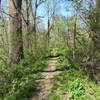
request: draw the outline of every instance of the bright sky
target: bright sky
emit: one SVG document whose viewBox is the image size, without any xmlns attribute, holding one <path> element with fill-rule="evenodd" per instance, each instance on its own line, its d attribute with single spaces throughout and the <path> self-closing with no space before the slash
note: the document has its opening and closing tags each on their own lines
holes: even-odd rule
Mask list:
<svg viewBox="0 0 100 100">
<path fill-rule="evenodd" d="M 67 0 L 61 0 L 61 1 L 58 5 L 57 3 L 56 11 L 56 15 L 68 17 L 66 16 L 72 16 L 74 12 L 74 9 L 72 7 L 72 2 L 68 2 Z M 45 6 L 47 5 L 43 4 L 39 6 L 38 10 L 37 14 L 38 12 L 38 16 L 45 16 L 45 17 L 41 19 L 43 20 L 42 23 L 46 25 L 45 26 L 47 26 L 46 23 L 47 25 L 47 18 L 46 14 L 47 16 L 46 12 L 45 8 L 46 10 Z M 2 4 L 1 4 L 6 11 L 8 10 L 7 7 L 7 1 L 9 0 L 1 0 L 2 2 Z M 56 1 L 58 0 L 54 0 Z"/>
<path fill-rule="evenodd" d="M 63 16 L 68 17 L 73 15 L 74 13 L 74 9 L 72 7 L 72 2 L 66 2 L 68 1 L 64 2 L 59 2 L 61 3 L 57 4 L 56 11 L 56 15 L 61 16 Z M 38 16 L 44 15 L 46 17 L 42 19 L 43 21 L 43 23 L 47 24 L 47 19 L 48 19 L 46 15 L 45 6 L 45 4 L 41 4 L 43 5 L 39 6 L 38 11 Z M 45 26 L 47 26 L 46 24 Z"/>
<path fill-rule="evenodd" d="M 58 15 L 66 16 L 68 16 L 72 15 L 73 11 L 71 4 L 71 2 L 67 2 L 67 0 L 63 0 L 61 1 L 66 1 L 66 4 L 65 2 L 61 3 L 58 4 L 58 13 L 57 11 Z M 44 4 L 43 4 L 39 7 L 38 12 L 39 15 L 44 15 L 45 9 Z M 7 1 L 9 0 L 1 0 L 2 2 L 1 6 L 2 5 L 5 9 L 7 5 Z M 70 11 L 67 11 L 66 10 L 66 6 L 68 10 L 69 10 L 70 7 Z"/>
</svg>

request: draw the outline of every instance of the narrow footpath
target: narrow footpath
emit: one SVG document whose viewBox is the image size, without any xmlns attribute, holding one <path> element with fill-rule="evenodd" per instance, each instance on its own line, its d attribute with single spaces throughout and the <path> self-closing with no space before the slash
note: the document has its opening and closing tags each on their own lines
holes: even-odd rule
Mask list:
<svg viewBox="0 0 100 100">
<path fill-rule="evenodd" d="M 34 95 L 31 100 L 48 100 L 48 97 L 51 91 L 52 85 L 53 85 L 52 82 L 53 78 L 60 73 L 54 70 L 56 70 L 57 58 L 58 57 L 52 57 L 49 62 L 48 66 L 47 66 L 42 74 L 42 78 L 36 81 L 37 85 L 37 91 Z"/>
</svg>

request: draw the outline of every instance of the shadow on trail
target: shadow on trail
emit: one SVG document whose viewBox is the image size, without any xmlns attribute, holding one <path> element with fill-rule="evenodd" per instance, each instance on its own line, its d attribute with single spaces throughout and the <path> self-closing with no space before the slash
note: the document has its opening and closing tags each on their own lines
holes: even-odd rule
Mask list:
<svg viewBox="0 0 100 100">
<path fill-rule="evenodd" d="M 50 70 L 50 71 L 38 70 L 33 72 L 33 74 L 35 74 L 41 72 L 51 72 L 62 71 L 70 69 L 68 68 L 59 68 L 61 69 Z"/>
<path fill-rule="evenodd" d="M 36 91 L 34 91 L 33 96 L 31 99 L 32 100 L 48 100 L 48 97 L 51 92 L 52 85 L 52 81 L 55 76 L 59 74 L 58 70 L 59 71 L 65 70 L 63 69 L 56 69 L 57 60 L 57 56 L 51 56 L 47 67 L 43 70 L 37 70 L 32 73 L 35 74 L 41 72 L 42 76 L 42 77 L 36 80 Z"/>
</svg>

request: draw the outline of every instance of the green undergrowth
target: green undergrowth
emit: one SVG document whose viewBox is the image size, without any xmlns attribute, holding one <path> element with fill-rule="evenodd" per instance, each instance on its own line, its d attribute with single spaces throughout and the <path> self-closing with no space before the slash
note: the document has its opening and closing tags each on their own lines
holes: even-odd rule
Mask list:
<svg viewBox="0 0 100 100">
<path fill-rule="evenodd" d="M 73 50 L 65 45 L 59 44 L 61 45 L 56 45 L 55 47 L 51 47 L 51 54 L 55 54 L 53 55 L 58 56 L 64 55 L 69 56 L 70 55 L 71 57 L 72 51 Z"/>
<path fill-rule="evenodd" d="M 73 62 L 68 60 L 67 57 L 63 56 L 59 56 L 57 66 L 57 68 L 61 68 L 59 69 L 65 68 L 65 70 L 60 72 L 60 74 L 55 77 L 53 81 L 54 85 L 53 83 L 53 87 L 50 95 L 49 96 L 49 100 L 70 100 L 68 99 L 73 100 L 100 100 L 100 84 L 95 84 L 95 82 L 94 82 L 90 79 L 89 78 L 86 74 L 85 76 L 85 73 L 78 69 L 76 65 L 73 64 Z"/>
<path fill-rule="evenodd" d="M 71 65 L 68 59 L 67 60 L 65 56 L 59 56 L 56 68 L 59 69 L 67 69 L 71 68 Z"/>
<path fill-rule="evenodd" d="M 36 86 L 35 88 L 36 83 L 35 85 L 35 80 L 41 77 L 41 72 L 38 71 L 42 70 L 41 71 L 47 66 L 47 61 L 49 60 L 44 57 L 39 58 L 35 60 L 31 57 L 28 57 L 24 59 L 19 62 L 19 64 L 16 64 L 11 67 L 9 67 L 5 66 L 1 61 L 0 64 L 0 100 L 29 100 L 29 99 L 32 95 L 35 90 Z"/>
</svg>

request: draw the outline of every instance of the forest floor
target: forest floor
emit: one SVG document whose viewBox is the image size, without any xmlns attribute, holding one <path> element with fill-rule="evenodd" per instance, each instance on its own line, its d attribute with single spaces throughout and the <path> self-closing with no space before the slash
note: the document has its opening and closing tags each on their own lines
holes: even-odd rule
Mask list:
<svg viewBox="0 0 100 100">
<path fill-rule="evenodd" d="M 57 58 L 58 57 L 52 57 L 52 59 L 51 57 L 48 65 L 44 70 L 42 74 L 42 78 L 37 80 L 36 81 L 37 85 L 36 83 L 37 87 L 36 85 L 37 89 L 37 90 L 34 94 L 34 95 L 31 100 L 48 100 L 48 97 L 51 91 L 53 83 L 52 85 L 52 82 L 54 77 L 60 73 L 58 71 L 54 71 L 56 70 Z"/>
</svg>

